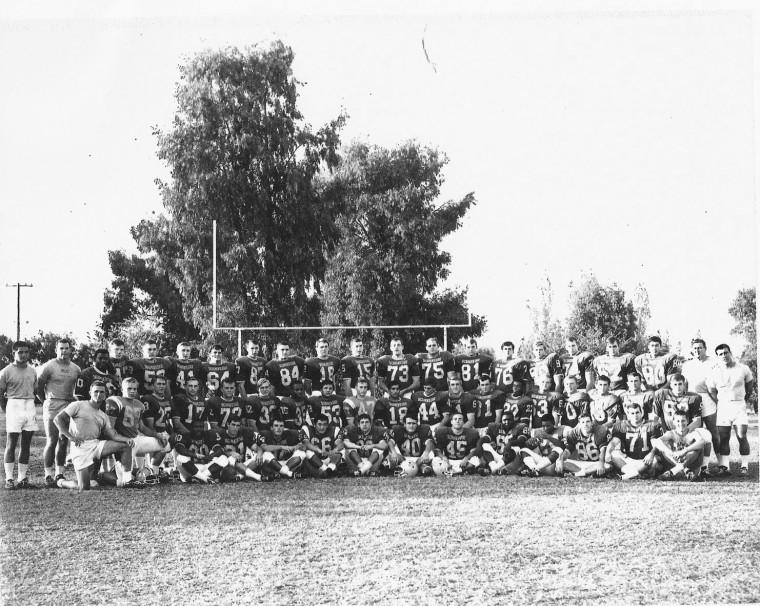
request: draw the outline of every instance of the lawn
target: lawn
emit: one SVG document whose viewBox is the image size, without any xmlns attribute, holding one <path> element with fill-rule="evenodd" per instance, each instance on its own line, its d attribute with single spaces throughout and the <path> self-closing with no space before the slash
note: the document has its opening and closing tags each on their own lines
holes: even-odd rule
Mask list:
<svg viewBox="0 0 760 606">
<path fill-rule="evenodd" d="M 752 463 L 750 480 L 731 479 L 702 483 L 497 477 L 423 478 L 345 478 L 222 485 L 166 485 L 137 490 L 107 489 L 81 494 L 60 489 L 1 492 L 0 560 L 3 578 L 0 596 L 7 604 L 177 604 L 488 603 L 730 603 L 760 601 L 760 550 L 757 466 Z M 42 440 L 35 439 L 34 480 L 40 482 L 39 454 Z M 757 458 L 757 423 L 753 416 L 753 455 Z"/>
</svg>

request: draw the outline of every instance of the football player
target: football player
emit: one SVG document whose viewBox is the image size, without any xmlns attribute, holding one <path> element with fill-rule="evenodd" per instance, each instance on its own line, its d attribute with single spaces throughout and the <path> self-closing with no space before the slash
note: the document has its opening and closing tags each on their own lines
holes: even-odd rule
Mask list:
<svg viewBox="0 0 760 606">
<path fill-rule="evenodd" d="M 249 414 L 249 410 L 255 413 L 259 413 L 256 419 L 256 427 L 259 432 L 270 429 L 272 420 L 276 412 L 280 409 L 281 403 L 280 399 L 273 393 L 274 389 L 272 384 L 268 378 L 263 377 L 257 381 L 258 395 L 249 396 L 245 403 L 251 405 L 250 409 L 244 410 L 244 415 Z"/>
<path fill-rule="evenodd" d="M 676 354 L 672 353 L 664 353 L 662 350 L 662 339 L 658 336 L 652 336 L 648 338 L 647 352 L 634 358 L 634 365 L 637 372 L 641 375 L 646 389 L 653 391 L 666 386 L 670 376 L 675 373 L 678 360 Z"/>
<path fill-rule="evenodd" d="M 322 478 L 335 476 L 337 472 L 337 466 L 341 463 L 344 447 L 340 428 L 330 423 L 328 418 L 324 415 L 318 415 L 314 420 L 314 426 L 304 425 L 301 429 L 301 439 L 305 453 L 305 459 L 302 466 L 304 472 L 311 477 Z"/>
<path fill-rule="evenodd" d="M 609 378 L 603 374 L 597 377 L 595 382 L 596 388 L 588 393 L 591 400 L 589 408 L 590 413 L 595 424 L 602 424 L 611 426 L 614 422 L 625 418 L 620 397 L 610 391 L 611 382 Z"/>
<path fill-rule="evenodd" d="M 585 411 L 580 415 L 577 426 L 572 429 L 565 439 L 565 449 L 556 462 L 556 470 L 558 475 L 563 475 L 566 470 L 578 477 L 583 477 L 591 475 L 599 478 L 605 476 L 612 466 L 606 461 L 610 436 L 608 426 L 603 424 L 594 424 L 589 412 Z"/>
<path fill-rule="evenodd" d="M 289 429 L 299 430 L 302 425 L 306 423 L 311 424 L 308 410 L 309 406 L 308 398 L 305 392 L 305 387 L 302 381 L 296 380 L 291 385 L 291 396 L 280 398 L 283 402 L 287 400 L 293 404 L 295 417 L 293 423 L 285 418 L 285 426 Z"/>
<path fill-rule="evenodd" d="M 120 381 L 115 375 L 109 374 L 110 364 L 108 350 L 100 348 L 94 352 L 94 357 L 92 366 L 84 369 L 77 380 L 75 391 L 75 396 L 81 400 L 89 400 L 90 396 L 89 390 L 90 386 L 94 380 L 98 380 L 102 382 L 106 385 L 108 396 L 120 394 Z"/>
<path fill-rule="evenodd" d="M 545 415 L 553 413 L 561 408 L 564 399 L 561 394 L 551 389 L 552 382 L 552 378 L 545 374 L 537 379 L 536 385 L 529 394 L 534 404 L 533 409 L 533 413 L 530 424 L 531 429 L 537 429 L 542 427 L 542 419 Z"/>
<path fill-rule="evenodd" d="M 343 378 L 343 391 L 346 396 L 356 395 L 354 390 L 357 388 L 357 383 L 359 379 L 364 379 L 368 382 L 369 388 L 369 395 L 374 395 L 376 392 L 374 383 L 375 363 L 371 358 L 365 355 L 365 351 L 364 344 L 359 336 L 351 339 L 350 345 L 351 355 L 344 357 L 341 361 L 341 375 Z"/>
<path fill-rule="evenodd" d="M 336 394 L 334 390 L 334 383 L 331 381 L 324 381 L 321 387 L 321 391 L 320 395 L 309 398 L 309 409 L 310 417 L 314 419 L 322 415 L 326 416 L 329 423 L 336 425 L 338 428 L 342 428 L 348 424 L 354 424 L 354 418 L 346 418 L 346 411 L 352 412 L 351 406 L 344 406 L 345 396 Z"/>
<path fill-rule="evenodd" d="M 205 401 L 200 393 L 200 382 L 198 378 L 192 378 L 185 381 L 185 394 L 178 394 L 172 397 L 172 409 L 171 413 L 172 427 L 175 433 L 186 435 L 190 433 L 190 427 L 193 421 L 197 420 L 201 421 L 205 424 L 208 419 L 208 412 Z"/>
<path fill-rule="evenodd" d="M 143 486 L 141 482 L 136 482 L 132 476 L 132 449 L 135 440 L 117 434 L 111 425 L 107 416 L 100 408 L 106 397 L 106 385 L 99 381 L 94 381 L 90 387 L 90 399 L 85 401 L 72 401 L 53 420 L 60 434 L 71 442 L 71 452 L 77 477 L 77 482 L 66 481 L 61 473 L 55 484 L 61 488 L 77 488 L 81 491 L 89 490 L 92 484 L 91 473 L 95 460 L 113 455 L 118 456 L 117 468 L 123 479 L 122 486 L 131 488 Z"/>
<path fill-rule="evenodd" d="M 158 348 L 157 344 L 155 340 L 150 339 L 145 342 L 142 347 L 143 357 L 131 360 L 128 365 L 130 372 L 130 376 L 138 380 L 138 394 L 143 395 L 151 392 L 154 378 L 158 376 L 166 377 L 171 365 L 168 359 L 157 356 Z"/>
<path fill-rule="evenodd" d="M 538 384 L 540 378 L 547 377 L 551 378 L 550 387 L 550 391 L 562 392 L 563 370 L 562 360 L 556 352 L 549 352 L 543 341 L 536 341 L 533 346 L 533 359 L 530 369 L 531 380 L 534 384 Z"/>
<path fill-rule="evenodd" d="M 393 337 L 390 343 L 391 354 L 380 357 L 377 361 L 378 388 L 379 394 L 390 394 L 390 383 L 398 383 L 401 396 L 410 397 L 413 392 L 419 389 L 420 383 L 420 373 L 416 358 L 412 354 L 403 354 L 403 340 L 399 337 Z"/>
<path fill-rule="evenodd" d="M 188 434 L 175 434 L 173 444 L 180 478 L 182 482 L 190 483 L 194 479 L 202 483 L 216 484 L 221 473 L 222 469 L 228 466 L 229 460 L 224 453 L 220 434 L 215 431 L 206 430 L 204 422 L 197 420 L 193 420 Z"/>
<path fill-rule="evenodd" d="M 354 390 L 349 389 L 349 393 L 353 391 L 355 395 L 347 396 L 344 402 L 344 406 L 346 411 L 346 416 L 355 418 L 360 414 L 368 414 L 373 424 L 375 419 L 375 407 L 378 399 L 369 394 L 370 384 L 370 380 L 364 377 L 359 377 L 356 381 Z"/>
<path fill-rule="evenodd" d="M 124 378 L 131 375 L 132 370 L 129 366 L 129 359 L 125 354 L 125 344 L 123 340 L 119 339 L 113 339 L 109 345 L 109 351 L 110 357 L 109 361 L 110 365 L 108 372 L 117 377 L 119 387 Z"/>
<path fill-rule="evenodd" d="M 441 349 L 440 345 L 436 337 L 431 337 L 426 340 L 426 352 L 418 354 L 417 358 L 420 370 L 421 380 L 432 379 L 436 380 L 436 389 L 442 391 L 447 389 L 447 376 L 449 372 L 455 370 L 455 357 L 449 352 Z"/>
<path fill-rule="evenodd" d="M 220 443 L 228 462 L 228 467 L 233 467 L 235 474 L 235 479 L 249 478 L 255 481 L 263 481 L 267 478 L 256 472 L 251 464 L 255 456 L 254 451 L 262 453 L 263 436 L 254 431 L 242 429 L 242 418 L 233 414 L 229 417 L 226 429 L 219 431 Z M 225 475 L 223 470 L 221 477 Z"/>
<path fill-rule="evenodd" d="M 234 379 L 236 374 L 235 365 L 230 362 L 223 361 L 223 347 L 217 344 L 212 346 L 209 352 L 207 361 L 202 363 L 202 374 L 205 385 L 207 399 L 218 395 L 221 387 L 222 381 L 226 379 Z"/>
<path fill-rule="evenodd" d="M 55 416 L 75 399 L 74 392 L 77 380 L 81 373 L 81 368 L 70 360 L 71 352 L 71 342 L 67 339 L 59 339 L 56 344 L 56 356 L 37 369 L 37 395 L 43 403 L 43 424 L 46 434 L 46 444 L 43 451 L 46 487 L 56 487 L 58 479 L 63 479 L 64 469 L 68 445 L 68 441 L 65 437 L 60 437 L 58 428 L 54 421 Z"/>
<path fill-rule="evenodd" d="M 448 409 L 450 414 L 456 411 L 461 413 L 462 412 L 461 402 L 466 392 L 462 389 L 462 381 L 458 374 L 454 371 L 449 378 L 449 387 L 444 404 Z M 450 426 L 450 415 L 445 425 Z"/>
<path fill-rule="evenodd" d="M 448 426 L 450 414 L 447 391 L 436 391 L 436 379 L 426 379 L 423 383 L 423 390 L 414 392 L 411 397 L 411 403 L 407 410 L 406 417 L 413 416 L 419 423 L 430 426 L 433 431 L 438 424 L 442 423 Z"/>
<path fill-rule="evenodd" d="M 176 358 L 168 357 L 170 364 L 167 374 L 167 378 L 169 379 L 170 393 L 174 394 L 181 393 L 185 393 L 185 384 L 188 379 L 193 378 L 201 378 L 203 371 L 202 362 L 196 358 L 191 358 L 192 352 L 192 345 L 188 342 L 180 342 L 176 348 Z"/>
<path fill-rule="evenodd" d="M 413 476 L 419 474 L 425 476 L 434 474 L 431 464 L 433 456 L 434 445 L 430 426 L 423 424 L 419 424 L 414 416 L 406 416 L 403 426 L 394 427 L 388 438 L 388 444 L 390 468 L 393 470 L 398 468 L 400 471 L 397 475 Z"/>
<path fill-rule="evenodd" d="M 304 375 L 304 368 L 305 362 L 303 358 L 290 354 L 290 344 L 282 340 L 276 344 L 276 358 L 268 362 L 265 367 L 265 375 L 274 387 L 275 395 L 282 396 L 287 396 L 291 395 L 291 386 L 297 380 L 301 379 Z"/>
<path fill-rule="evenodd" d="M 519 450 L 519 455 L 525 468 L 524 475 L 537 476 L 553 476 L 558 473 L 557 462 L 564 451 L 562 437 L 566 428 L 562 426 L 557 426 L 554 417 L 550 412 L 541 417 L 541 427 L 531 431 L 531 437 L 525 442 L 525 446 Z M 544 376 L 540 381 L 548 381 L 548 377 Z"/>
<path fill-rule="evenodd" d="M 621 472 L 623 481 L 643 476 L 656 477 L 658 470 L 656 454 L 653 448 L 653 441 L 662 435 L 660 424 L 655 421 L 645 421 L 645 415 L 641 403 L 634 401 L 629 401 L 625 406 L 626 420 L 616 422 L 611 429 L 611 440 L 609 446 L 611 464 Z"/>
<path fill-rule="evenodd" d="M 638 404 L 644 413 L 644 419 L 650 419 L 653 414 L 653 406 L 654 392 L 642 389 L 642 380 L 641 375 L 637 372 L 632 372 L 627 375 L 627 391 L 622 394 L 622 400 L 624 409 L 631 404 Z"/>
<path fill-rule="evenodd" d="M 247 355 L 239 357 L 235 360 L 236 374 L 236 381 L 240 396 L 244 399 L 250 395 L 255 395 L 257 392 L 257 381 L 264 376 L 265 367 L 267 362 L 260 354 L 260 347 L 259 343 L 252 339 L 248 339 L 245 344 L 246 352 Z"/>
<path fill-rule="evenodd" d="M 529 426 L 531 425 L 534 412 L 535 404 L 532 398 L 524 393 L 525 385 L 530 385 L 530 383 L 524 383 L 521 381 L 513 381 L 511 390 L 507 392 L 505 402 L 505 410 L 511 411 L 516 421 L 523 423 Z"/>
<path fill-rule="evenodd" d="M 505 341 L 501 346 L 501 357 L 492 362 L 491 369 L 492 380 L 496 388 L 506 393 L 511 393 L 513 382 L 518 382 L 522 383 L 524 388 L 531 382 L 530 369 L 530 363 L 523 359 L 514 357 L 515 345 L 510 341 Z"/>
<path fill-rule="evenodd" d="M 565 376 L 563 383 L 565 388 L 565 396 L 556 401 L 555 407 L 553 411 L 557 416 L 560 424 L 571 428 L 576 426 L 578 418 L 581 412 L 589 407 L 590 403 L 590 399 L 587 392 L 578 390 L 577 377 L 573 375 Z"/>
<path fill-rule="evenodd" d="M 668 431 L 660 438 L 653 439 L 653 448 L 660 457 L 661 461 L 670 468 L 657 477 L 662 480 L 671 480 L 683 477 L 692 481 L 700 481 L 704 479 L 699 469 L 703 467 L 703 462 L 705 441 L 701 433 L 689 430 L 689 421 L 687 413 L 679 410 L 673 415 L 674 428 Z"/>
<path fill-rule="evenodd" d="M 14 343 L 12 349 L 14 361 L 0 371 L 0 406 L 6 415 L 5 424 L 7 437 L 4 460 L 6 482 L 4 486 L 8 489 L 31 487 L 27 476 L 31 442 L 34 434 L 38 429 L 35 405 L 35 392 L 37 377 L 35 370 L 28 363 L 30 352 L 29 343 L 19 340 Z M 21 442 L 18 469 L 18 482 L 14 484 L 13 475 L 15 463 L 15 453 L 19 438 Z"/>
<path fill-rule="evenodd" d="M 719 361 L 708 376 L 707 386 L 712 397 L 717 403 L 717 416 L 716 421 L 720 438 L 719 465 L 718 476 L 729 476 L 731 427 L 733 426 L 738 441 L 741 460 L 740 476 L 748 476 L 750 446 L 747 437 L 748 420 L 747 411 L 748 400 L 753 392 L 754 378 L 750 369 L 745 365 L 734 360 L 728 345 L 720 344 L 714 350 Z"/>
<path fill-rule="evenodd" d="M 561 356 L 561 361 L 563 369 L 563 383 L 571 376 L 575 378 L 578 390 L 583 390 L 593 389 L 594 383 L 593 361 L 594 357 L 592 353 L 586 350 L 581 351 L 576 337 L 571 336 L 566 339 L 565 344 L 566 353 Z"/>
<path fill-rule="evenodd" d="M 475 473 L 481 462 L 475 453 L 480 437 L 476 429 L 464 427 L 464 415 L 460 412 L 453 412 L 451 418 L 451 427 L 439 426 L 434 435 L 435 448 L 435 455 L 432 462 L 432 466 L 436 475 L 456 475 L 464 473 Z"/>
<path fill-rule="evenodd" d="M 476 339 L 469 339 L 465 346 L 465 353 L 455 356 L 455 368 L 461 377 L 463 384 L 463 389 L 467 391 L 471 391 L 477 388 L 479 383 L 479 377 L 483 374 L 490 374 L 493 360 L 489 355 L 478 352 L 478 347 Z"/>
<path fill-rule="evenodd" d="M 530 436 L 529 424 L 517 422 L 511 410 L 505 409 L 500 423 L 490 423 L 485 434 L 479 441 L 477 454 L 482 461 L 478 471 L 482 475 L 488 475 L 492 473 L 497 473 L 502 475 L 517 474 L 522 467 L 522 460 L 517 455 Z"/>
<path fill-rule="evenodd" d="M 241 417 L 243 410 L 243 404 L 240 398 L 234 394 L 236 386 L 234 377 L 229 377 L 222 378 L 220 394 L 213 396 L 207 400 L 206 405 L 208 409 L 208 419 L 212 429 L 217 431 L 226 429 L 230 419 L 232 416 Z"/>
<path fill-rule="evenodd" d="M 392 429 L 396 426 L 403 425 L 411 400 L 401 397 L 401 387 L 397 382 L 392 382 L 388 387 L 389 394 L 387 398 L 382 398 L 377 401 L 375 408 L 375 423 L 380 422 L 388 429 Z"/>
<path fill-rule="evenodd" d="M 340 378 L 341 362 L 339 358 L 329 354 L 329 344 L 326 338 L 321 338 L 316 341 L 315 345 L 317 356 L 309 358 L 305 361 L 304 381 L 307 393 L 311 392 L 312 397 L 322 395 L 322 385 L 326 382 L 330 381 L 334 385 L 342 385 L 342 379 Z"/>
<path fill-rule="evenodd" d="M 364 413 L 357 416 L 357 425 L 352 425 L 345 428 L 342 433 L 343 443 L 346 449 L 345 457 L 347 466 L 354 476 L 376 476 L 388 448 L 388 441 L 385 429 L 377 425 L 373 425 L 368 414 Z"/>
<path fill-rule="evenodd" d="M 714 358 L 706 355 L 706 342 L 700 338 L 694 338 L 691 342 L 691 357 L 682 364 L 681 371 L 687 382 L 688 389 L 701 397 L 701 409 L 702 425 L 711 433 L 712 439 L 713 451 L 717 456 L 720 450 L 720 439 L 716 421 L 717 413 L 717 404 L 710 393 L 707 384 L 707 379 L 715 362 Z"/>
<path fill-rule="evenodd" d="M 500 423 L 505 401 L 505 394 L 498 390 L 494 389 L 488 374 L 482 374 L 479 380 L 479 386 L 476 391 L 469 392 L 462 397 L 461 407 L 466 419 L 465 427 L 477 429 L 479 436 L 485 435 L 488 424 L 493 422 Z"/>
<path fill-rule="evenodd" d="M 306 457 L 306 452 L 302 447 L 299 430 L 287 429 L 284 422 L 279 416 L 275 416 L 271 423 L 271 430 L 262 431 L 263 443 L 262 447 L 263 453 L 263 470 L 268 474 L 277 474 L 289 478 L 300 477 L 299 469 Z"/>
<path fill-rule="evenodd" d="M 609 378 L 610 384 L 610 390 L 614 393 L 622 393 L 627 387 L 627 375 L 631 372 L 635 372 L 634 356 L 629 353 L 621 354 L 618 338 L 610 337 L 606 341 L 606 355 L 598 356 L 594 359 L 592 366 L 596 376 L 605 376 Z"/>
<path fill-rule="evenodd" d="M 145 409 L 143 416 L 143 421 L 145 425 L 154 430 L 158 436 L 164 439 L 169 443 L 173 432 L 171 423 L 172 407 L 171 397 L 167 393 L 167 380 L 163 377 L 156 377 L 153 384 L 153 392 L 140 397 Z M 167 453 L 163 450 L 154 454 L 151 463 L 152 473 L 162 481 L 166 479 L 167 473 L 161 467 Z"/>
</svg>

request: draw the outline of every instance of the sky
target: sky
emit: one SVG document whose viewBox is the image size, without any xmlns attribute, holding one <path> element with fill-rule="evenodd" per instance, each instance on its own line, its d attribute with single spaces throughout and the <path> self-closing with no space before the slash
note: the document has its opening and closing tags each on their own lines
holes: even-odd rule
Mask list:
<svg viewBox="0 0 760 606">
<path fill-rule="evenodd" d="M 489 329 L 480 344 L 491 346 L 530 335 L 527 305 L 545 275 L 552 281 L 556 316 L 565 314 L 569 284 L 587 271 L 632 293 L 639 282 L 647 288 L 652 312 L 650 328 L 685 344 L 698 330 L 710 345 L 724 340 L 739 348 L 727 310 L 738 289 L 754 285 L 757 277 L 756 150 L 758 12 L 751 2 L 676 2 L 386 3 L 375 5 L 340 2 L 215 4 L 181 3 L 8 3 L 0 6 L 0 74 L 5 90 L 0 102 L 0 259 L 0 334 L 16 335 L 16 289 L 2 286 L 22 281 L 35 286 L 22 289 L 22 336 L 41 329 L 83 336 L 96 325 L 111 278 L 107 250 L 136 251 L 128 228 L 163 209 L 154 180 L 168 175 L 157 157 L 153 126 L 168 128 L 175 108 L 173 93 L 182 59 L 204 49 L 283 41 L 295 50 L 294 73 L 302 83 L 299 106 L 311 125 L 322 125 L 343 110 L 350 116 L 341 139 L 390 147 L 411 139 L 439 149 L 448 155 L 442 201 L 474 192 L 478 204 L 465 217 L 462 228 L 441 243 L 453 258 L 448 286 L 468 287 L 471 310 L 487 317 Z"/>
</svg>

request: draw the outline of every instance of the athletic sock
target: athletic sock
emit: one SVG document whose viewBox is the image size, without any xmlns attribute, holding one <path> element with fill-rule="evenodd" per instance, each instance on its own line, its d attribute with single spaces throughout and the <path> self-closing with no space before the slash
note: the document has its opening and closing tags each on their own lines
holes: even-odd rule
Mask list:
<svg viewBox="0 0 760 606">
<path fill-rule="evenodd" d="M 749 463 L 750 455 L 741 455 L 741 467 L 748 467 Z"/>
<path fill-rule="evenodd" d="M 724 455 L 722 454 L 718 456 L 718 462 L 720 466 L 723 466 L 727 468 L 729 467 L 729 455 Z"/>
<path fill-rule="evenodd" d="M 4 463 L 5 474 L 6 480 L 11 479 L 12 481 L 13 477 L 13 474 L 15 465 L 15 461 L 11 463 Z"/>
<path fill-rule="evenodd" d="M 56 465 L 55 469 L 56 475 L 63 475 L 65 471 L 65 466 Z"/>
<path fill-rule="evenodd" d="M 19 463 L 18 466 L 18 480 L 20 481 L 26 478 L 27 478 L 28 468 L 28 464 L 23 464 Z"/>
<path fill-rule="evenodd" d="M 46 478 L 48 476 L 53 477 L 57 474 L 55 474 L 55 469 L 52 467 L 45 467 L 45 474 Z"/>
<path fill-rule="evenodd" d="M 292 472 L 286 465 L 282 465 L 280 470 L 279 473 L 284 476 L 287 477 L 292 477 Z"/>
<path fill-rule="evenodd" d="M 122 479 L 123 483 L 127 483 L 131 481 L 133 479 L 132 472 L 131 470 L 127 471 L 126 469 L 123 473 Z"/>
<path fill-rule="evenodd" d="M 245 473 L 246 477 L 251 478 L 257 481 L 261 481 L 262 478 L 261 475 L 247 468 L 246 467 Z"/>
</svg>

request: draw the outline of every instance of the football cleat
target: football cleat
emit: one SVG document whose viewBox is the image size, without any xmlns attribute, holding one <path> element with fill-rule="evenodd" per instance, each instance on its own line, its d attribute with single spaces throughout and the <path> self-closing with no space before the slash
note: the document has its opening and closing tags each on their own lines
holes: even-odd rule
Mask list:
<svg viewBox="0 0 760 606">
<path fill-rule="evenodd" d="M 474 475 L 478 473 L 478 468 L 472 465 L 467 465 L 467 467 L 462 472 L 468 475 Z"/>
<path fill-rule="evenodd" d="M 5 489 L 10 490 L 14 490 L 16 489 L 16 485 L 13 479 L 12 478 L 8 478 L 5 482 Z"/>
<path fill-rule="evenodd" d="M 299 479 L 303 478 L 303 474 L 302 473 L 298 471 L 294 471 L 292 474 L 291 479 Z"/>
<path fill-rule="evenodd" d="M 376 477 L 378 476 L 378 472 L 375 470 L 370 470 L 367 475 L 369 476 L 367 477 Z"/>
<path fill-rule="evenodd" d="M 669 470 L 668 470 L 659 475 L 657 479 L 665 481 L 671 481 L 675 479 L 675 477 L 673 473 Z"/>
<path fill-rule="evenodd" d="M 719 466 L 716 475 L 718 477 L 730 477 L 732 474 L 730 470 L 725 466 Z"/>
<path fill-rule="evenodd" d="M 479 466 L 477 469 L 477 473 L 482 476 L 487 476 L 491 474 L 491 471 L 489 467 L 485 466 Z"/>
<path fill-rule="evenodd" d="M 691 472 L 687 473 L 687 479 L 688 479 L 692 482 L 705 482 L 705 477 L 701 472 Z"/>
<path fill-rule="evenodd" d="M 432 476 L 436 474 L 431 466 L 426 464 L 422 466 L 420 471 L 422 476 L 423 476 L 427 477 Z"/>
<path fill-rule="evenodd" d="M 19 489 L 33 489 L 37 488 L 37 487 L 29 482 L 28 478 L 23 478 L 23 479 L 17 481 L 16 488 Z"/>
<path fill-rule="evenodd" d="M 65 478 L 63 474 L 57 474 L 54 479 L 55 485 L 58 487 L 60 487 L 59 481 L 65 480 Z"/>
<path fill-rule="evenodd" d="M 45 487 L 48 488 L 53 488 L 57 487 L 57 485 L 55 480 L 52 475 L 48 475 L 46 476 L 45 477 Z"/>
<path fill-rule="evenodd" d="M 749 475 L 748 468 L 749 467 L 741 467 L 739 472 L 739 476 L 743 477 L 747 477 Z"/>
<path fill-rule="evenodd" d="M 124 483 L 122 487 L 127 488 L 141 489 L 145 487 L 145 483 L 135 478 L 133 478 L 133 479 L 129 481 Z"/>
<path fill-rule="evenodd" d="M 155 485 L 159 484 L 159 476 L 154 474 L 149 474 L 145 476 L 145 480 L 144 481 L 146 485 Z"/>
<path fill-rule="evenodd" d="M 523 477 L 538 477 L 539 475 L 538 471 L 537 470 L 533 470 L 526 467 L 527 468 L 523 468 L 520 472 L 519 475 Z"/>
</svg>

